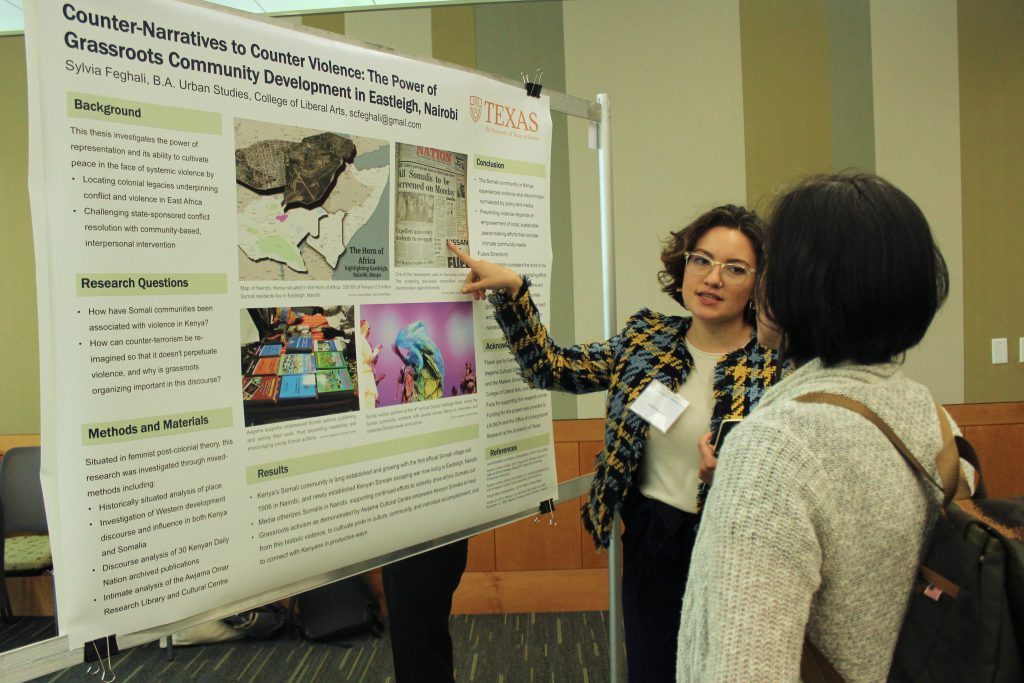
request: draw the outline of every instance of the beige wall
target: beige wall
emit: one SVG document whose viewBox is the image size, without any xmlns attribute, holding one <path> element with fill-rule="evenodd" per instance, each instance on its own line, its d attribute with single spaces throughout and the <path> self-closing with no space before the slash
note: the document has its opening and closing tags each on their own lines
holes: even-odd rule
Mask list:
<svg viewBox="0 0 1024 683">
<path fill-rule="evenodd" d="M 870 0 L 826 0 L 828 23 L 830 122 L 832 137 L 832 171 L 837 172 L 850 171 L 875 172 L 874 116 L 870 4 Z"/>
<path fill-rule="evenodd" d="M 612 115 L 618 326 L 643 306 L 677 315 L 685 311 L 660 291 L 656 276 L 661 265 L 659 240 L 704 210 L 726 202 L 743 203 L 746 199 L 739 7 L 737 2 L 686 3 L 664 0 L 646 2 L 641 5 L 610 0 L 580 0 L 563 3 L 567 92 L 593 100 L 599 92 L 611 95 Z M 603 339 L 601 291 L 597 153 L 587 147 L 587 122 L 570 119 L 569 128 L 577 341 Z M 603 397 L 593 395 L 580 398 L 579 418 L 603 415 Z"/>
<path fill-rule="evenodd" d="M 356 39 L 388 46 L 424 56 L 432 56 L 431 10 L 427 8 L 412 8 L 403 10 L 395 10 L 350 12 L 345 15 L 345 34 Z"/>
<path fill-rule="evenodd" d="M 832 159 L 827 16 L 824 0 L 740 0 L 740 9 L 747 200 L 749 205 L 764 211 L 777 190 L 811 174 L 831 172 Z"/>
<path fill-rule="evenodd" d="M 969 402 L 1024 401 L 1024 367 L 1018 355 L 1018 339 L 1024 336 L 1024 160 L 1024 39 L 1024 4 L 1018 0 L 960 0 L 959 11 L 960 108 L 963 200 L 964 328 L 965 332 L 965 400 Z M 1009 365 L 991 365 L 991 339 L 1007 337 L 1009 344 Z"/>
<path fill-rule="evenodd" d="M 432 8 L 431 13 L 432 54 L 436 59 L 477 69 L 476 8 L 470 4 L 457 6 Z"/>
<path fill-rule="evenodd" d="M 4 219 L 0 227 L 0 296 L 8 313 L 8 328 L 2 388 L 0 395 L 0 434 L 39 433 L 39 361 L 34 256 L 27 184 L 28 131 L 24 41 L 22 37 L 0 37 L 0 100 L 3 104 L 3 113 L 0 117 L 0 213 Z"/>
<path fill-rule="evenodd" d="M 918 203 L 929 221 L 950 273 L 950 295 L 921 344 L 908 352 L 903 371 L 911 378 L 926 384 L 940 403 L 960 403 L 964 401 L 964 340 L 959 88 L 956 0 L 872 0 L 871 7 L 872 56 L 874 88 L 876 163 L 877 173 L 896 184 Z"/>
</svg>

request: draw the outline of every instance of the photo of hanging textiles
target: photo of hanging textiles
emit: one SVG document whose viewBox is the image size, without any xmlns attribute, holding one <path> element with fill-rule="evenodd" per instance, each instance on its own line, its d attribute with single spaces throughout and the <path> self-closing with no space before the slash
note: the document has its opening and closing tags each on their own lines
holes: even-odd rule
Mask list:
<svg viewBox="0 0 1024 683">
<path fill-rule="evenodd" d="M 476 367 L 472 301 L 390 304 L 366 304 L 360 306 L 360 355 L 362 359 L 359 371 L 364 410 L 423 401 L 443 399 L 476 393 Z"/>
<path fill-rule="evenodd" d="M 355 375 L 348 370 L 356 365 L 354 306 L 312 307 L 241 309 L 241 364 L 240 368 L 243 409 L 246 427 L 352 412 L 360 409 Z"/>
</svg>

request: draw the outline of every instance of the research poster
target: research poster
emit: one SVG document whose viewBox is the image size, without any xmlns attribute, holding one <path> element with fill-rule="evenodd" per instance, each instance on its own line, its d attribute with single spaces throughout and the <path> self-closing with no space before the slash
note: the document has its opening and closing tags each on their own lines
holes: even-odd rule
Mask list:
<svg viewBox="0 0 1024 683">
<path fill-rule="evenodd" d="M 34 0 L 25 3 L 30 105 L 30 184 L 39 294 L 45 493 L 55 557 L 61 630 L 73 649 L 92 639 L 167 624 L 306 578 L 522 511 L 557 495 L 549 396 L 525 386 L 487 304 L 458 293 L 467 271 L 444 246 L 450 239 L 474 256 L 505 264 L 534 279 L 534 295 L 545 320 L 550 263 L 549 188 L 551 125 L 549 100 L 477 75 L 351 45 L 297 27 L 174 0 Z"/>
</svg>

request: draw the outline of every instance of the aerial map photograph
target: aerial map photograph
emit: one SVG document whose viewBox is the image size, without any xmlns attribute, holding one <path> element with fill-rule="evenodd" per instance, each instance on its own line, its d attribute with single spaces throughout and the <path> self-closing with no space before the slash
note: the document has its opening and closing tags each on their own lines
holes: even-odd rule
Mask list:
<svg viewBox="0 0 1024 683">
<path fill-rule="evenodd" d="M 290 280 L 388 280 L 389 244 L 388 239 L 391 148 L 387 141 L 282 124 L 236 119 L 234 124 L 239 265 L 239 279 L 245 281 Z"/>
</svg>

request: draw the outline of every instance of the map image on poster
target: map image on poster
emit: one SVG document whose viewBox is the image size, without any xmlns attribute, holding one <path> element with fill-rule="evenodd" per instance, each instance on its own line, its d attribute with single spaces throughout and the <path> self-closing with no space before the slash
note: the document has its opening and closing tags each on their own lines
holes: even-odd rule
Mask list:
<svg viewBox="0 0 1024 683">
<path fill-rule="evenodd" d="M 389 207 L 390 145 L 387 141 L 280 124 L 235 118 L 235 161 L 240 281 L 389 279 L 387 264 Z"/>
<path fill-rule="evenodd" d="M 369 348 L 382 347 L 372 362 L 377 391 L 376 406 L 382 407 L 476 393 L 476 362 L 474 344 L 472 303 L 468 302 L 437 302 L 422 304 L 374 304 L 360 306 L 361 330 Z M 364 401 L 364 409 L 371 407 Z"/>
</svg>

